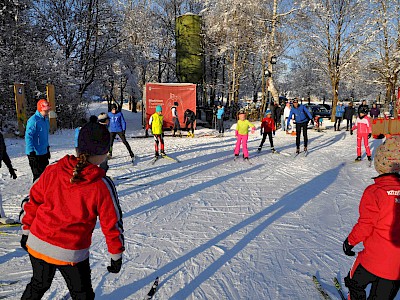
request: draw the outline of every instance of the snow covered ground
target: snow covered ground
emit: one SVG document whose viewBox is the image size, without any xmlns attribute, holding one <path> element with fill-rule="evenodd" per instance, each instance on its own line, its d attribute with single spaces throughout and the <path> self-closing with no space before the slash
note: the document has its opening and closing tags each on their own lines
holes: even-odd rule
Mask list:
<svg viewBox="0 0 400 300">
<path fill-rule="evenodd" d="M 109 274 L 106 269 L 109 259 L 101 229 L 97 227 L 94 232 L 91 251 L 92 280 L 97 299 L 143 299 L 155 278 L 160 276 L 160 286 L 154 298 L 159 300 L 172 299 L 321 299 L 310 278 L 316 274 L 323 286 L 335 300 L 339 298 L 331 280 L 336 275 L 342 282 L 354 259 L 343 255 L 342 243 L 357 219 L 359 201 L 363 191 L 377 173 L 366 161 L 355 163 L 356 136 L 344 131 L 335 132 L 328 121 L 328 129 L 324 134 L 309 130 L 309 153 L 307 157 L 300 155 L 296 158 L 270 153 L 268 140 L 260 154 L 256 152 L 260 139 L 258 132 L 249 137 L 249 146 L 252 165 L 239 161 L 233 162 L 234 131 L 228 128 L 224 137 L 165 138 L 166 154 L 179 159 L 181 164 L 162 158 L 153 165 L 149 163 L 154 153 L 153 139 L 127 139 L 138 158 L 133 168 L 128 160 L 129 154 L 121 141 L 116 141 L 108 175 L 114 177 L 124 215 L 126 249 L 123 260 L 123 268 L 119 274 Z M 28 256 L 19 246 L 20 228 L 2 228 L 0 235 L 0 296 L 18 300 L 31 276 L 31 268 Z M 32 177 L 24 151 L 24 140 L 15 138 L 6 140 L 7 148 L 18 176 L 18 180 L 11 180 L 6 167 L 0 169 L 0 186 L 5 212 L 11 217 L 18 217 L 20 203 L 29 190 Z M 73 153 L 73 130 L 62 130 L 50 136 L 52 161 Z M 278 131 L 274 141 L 276 149 L 282 152 L 293 154 L 295 150 L 295 137 Z M 51 288 L 43 299 L 63 299 L 69 290 L 58 272 Z M 127 136 L 142 135 L 140 113 L 123 112 L 128 123 Z M 106 103 L 96 103 L 91 107 L 93 115 L 106 110 Z M 370 140 L 373 152 L 382 141 Z M 211 133 L 211 129 L 196 130 L 197 135 Z M 13 280 L 19 280 L 16 284 L 2 285 Z"/>
</svg>

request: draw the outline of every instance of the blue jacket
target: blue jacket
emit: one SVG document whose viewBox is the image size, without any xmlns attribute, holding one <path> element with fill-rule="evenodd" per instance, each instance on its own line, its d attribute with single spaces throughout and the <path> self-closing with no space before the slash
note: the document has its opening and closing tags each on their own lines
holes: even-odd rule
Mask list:
<svg viewBox="0 0 400 300">
<path fill-rule="evenodd" d="M 77 148 L 78 146 L 78 140 L 81 127 L 77 127 L 75 130 L 74 141 L 74 147 Z"/>
<path fill-rule="evenodd" d="M 222 107 L 218 109 L 217 112 L 217 119 L 222 119 L 222 118 L 224 114 L 224 107 Z"/>
<path fill-rule="evenodd" d="M 43 155 L 47 154 L 48 150 L 49 142 L 49 130 L 50 126 L 48 117 L 42 116 L 40 112 L 36 110 L 35 114 L 28 119 L 26 128 L 25 137 L 26 147 L 25 152 L 28 156 L 33 151 L 38 155 Z"/>
<path fill-rule="evenodd" d="M 337 105 L 336 108 L 336 112 L 335 116 L 338 117 L 343 117 L 345 111 L 345 107 L 342 105 Z"/>
<path fill-rule="evenodd" d="M 295 122 L 298 123 L 302 123 L 307 122 L 312 119 L 312 116 L 307 108 L 303 105 L 299 105 L 297 108 L 293 107 L 291 108 L 290 113 L 287 120 L 287 126 L 289 126 L 293 113 L 295 116 Z"/>
<path fill-rule="evenodd" d="M 108 128 L 110 132 L 122 132 L 126 130 L 126 123 L 124 119 L 123 114 L 120 112 L 114 114 L 111 112 L 109 112 L 108 115 L 110 119 L 109 127 Z"/>
</svg>

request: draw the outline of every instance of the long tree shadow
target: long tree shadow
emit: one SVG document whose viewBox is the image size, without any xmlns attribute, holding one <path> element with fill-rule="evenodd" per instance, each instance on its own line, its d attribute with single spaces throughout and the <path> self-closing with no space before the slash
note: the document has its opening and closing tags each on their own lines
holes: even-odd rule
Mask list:
<svg viewBox="0 0 400 300">
<path fill-rule="evenodd" d="M 108 295 L 100 296 L 97 299 L 109 299 L 126 298 L 150 283 L 157 276 L 161 276 L 172 271 L 191 259 L 202 253 L 211 247 L 219 243 L 231 235 L 254 223 L 267 216 L 268 216 L 264 221 L 252 230 L 230 249 L 225 251 L 223 255 L 211 264 L 182 289 L 169 298 L 172 299 L 184 299 L 190 296 L 197 287 L 207 280 L 225 264 L 242 250 L 271 224 L 288 213 L 297 211 L 306 203 L 314 198 L 332 184 L 345 164 L 341 164 L 334 169 L 329 170 L 285 195 L 278 201 L 268 207 L 248 218 L 240 222 L 224 232 L 218 235 L 202 245 L 185 254 L 179 258 L 167 264 L 151 274 L 133 283 L 118 288 Z M 167 284 L 165 280 L 159 286 Z M 96 290 L 102 289 L 99 285 Z M 163 201 L 174 201 L 171 199 Z"/>
<path fill-rule="evenodd" d="M 126 218 L 136 214 L 142 213 L 150 209 L 155 209 L 169 204 L 178 201 L 191 194 L 219 184 L 234 177 L 243 175 L 243 170 L 239 170 L 239 171 L 222 176 L 217 177 L 211 180 L 197 185 L 191 186 L 187 188 L 171 194 L 167 196 L 146 204 L 132 210 L 126 213 L 124 213 L 123 217 Z M 256 165 L 246 170 L 246 172 L 250 172 L 257 169 L 261 167 L 261 165 Z"/>
</svg>

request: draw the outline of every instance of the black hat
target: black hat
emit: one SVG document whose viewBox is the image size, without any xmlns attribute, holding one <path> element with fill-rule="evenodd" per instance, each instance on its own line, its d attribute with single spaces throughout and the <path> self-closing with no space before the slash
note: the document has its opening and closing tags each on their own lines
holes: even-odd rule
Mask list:
<svg viewBox="0 0 400 300">
<path fill-rule="evenodd" d="M 85 153 L 89 155 L 100 155 L 108 153 L 110 146 L 110 134 L 107 128 L 103 125 L 97 123 L 93 123 L 89 122 L 82 127 L 79 133 L 78 140 L 78 153 Z"/>
</svg>

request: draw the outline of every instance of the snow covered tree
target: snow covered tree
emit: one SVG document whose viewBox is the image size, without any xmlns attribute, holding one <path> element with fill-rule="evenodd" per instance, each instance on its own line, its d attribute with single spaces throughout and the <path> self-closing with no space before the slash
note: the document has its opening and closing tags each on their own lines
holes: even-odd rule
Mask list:
<svg viewBox="0 0 400 300">
<path fill-rule="evenodd" d="M 322 72 L 329 76 L 333 98 L 332 119 L 335 115 L 338 100 L 340 81 L 353 75 L 357 70 L 352 67 L 356 61 L 360 59 L 360 55 L 364 50 L 373 37 L 373 29 L 371 25 L 371 21 L 369 9 L 369 1 L 365 0 L 311 0 L 302 2 L 302 8 L 298 15 L 298 27 L 301 47 L 307 51 L 302 52 L 307 55 L 309 59 L 315 63 Z"/>
</svg>

